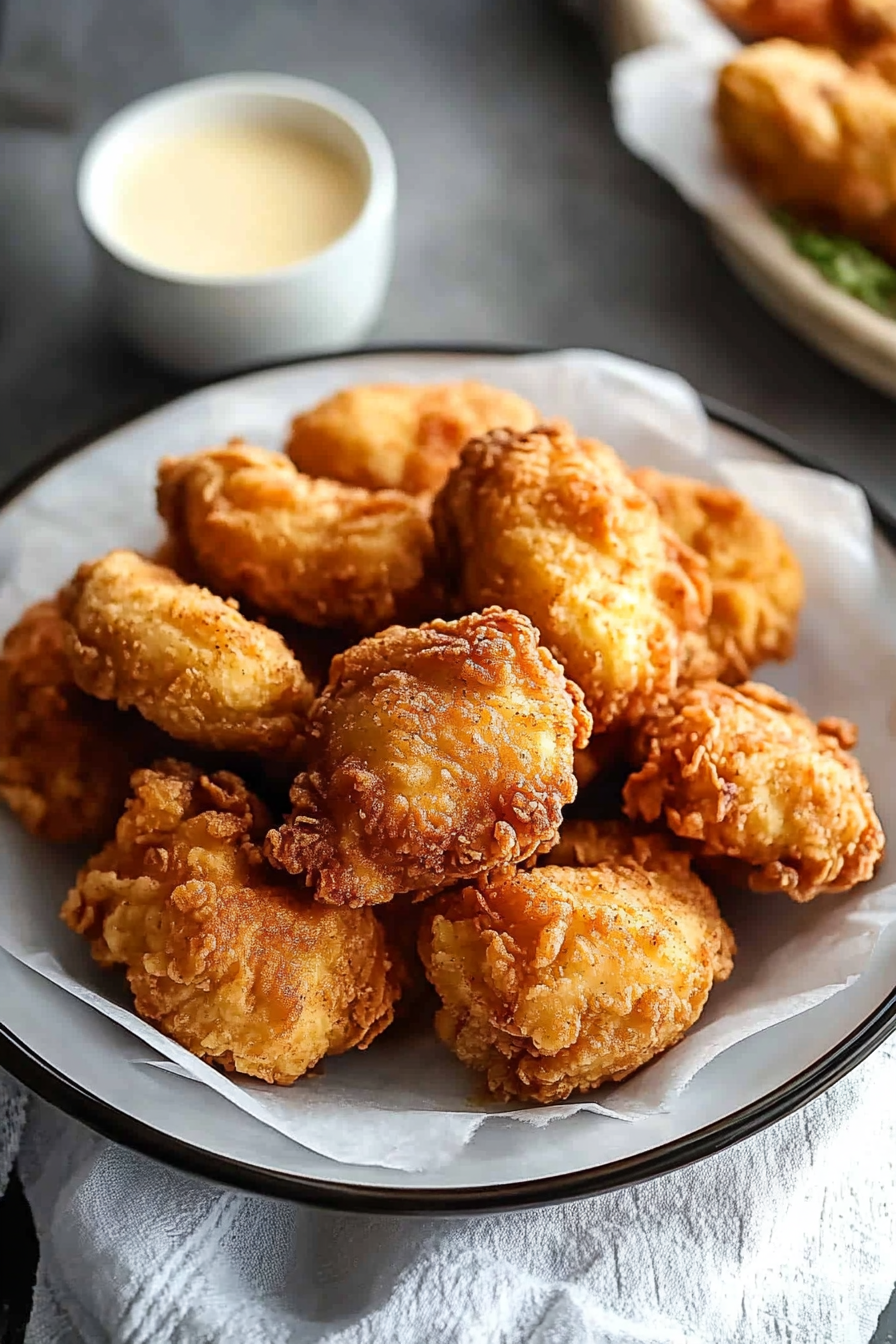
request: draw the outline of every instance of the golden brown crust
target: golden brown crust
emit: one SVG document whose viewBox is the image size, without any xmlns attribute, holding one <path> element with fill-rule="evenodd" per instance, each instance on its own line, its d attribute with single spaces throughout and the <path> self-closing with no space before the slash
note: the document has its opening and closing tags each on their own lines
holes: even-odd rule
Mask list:
<svg viewBox="0 0 896 1344">
<path fill-rule="evenodd" d="M 216 591 L 245 598 L 264 614 L 288 617 L 312 626 L 352 625 L 365 631 L 378 630 L 406 612 L 416 613 L 424 567 L 432 547 L 431 529 L 418 503 L 398 491 L 372 491 L 300 474 L 284 455 L 235 441 L 185 458 L 164 458 L 159 467 L 158 506 L 170 530 L 193 555 L 202 574 Z"/>
<path fill-rule="evenodd" d="M 443 1001 L 436 1020 L 437 1033 L 462 1061 L 485 1074 L 489 1089 L 500 1096 L 548 1103 L 622 1079 L 677 1042 L 700 1015 L 713 982 L 727 978 L 733 966 L 734 940 L 709 890 L 687 868 L 643 867 L 631 855 L 589 867 L 572 868 L 549 866 L 525 873 L 505 874 L 439 895 L 431 905 L 420 936 L 420 953 L 430 979 Z"/>
<path fill-rule="evenodd" d="M 120 708 L 134 708 L 173 737 L 217 750 L 245 751 L 265 755 L 297 756 L 300 752 L 306 712 L 313 696 L 310 683 L 278 634 L 243 617 L 236 606 L 129 551 L 120 550 L 82 566 L 60 597 L 61 609 L 67 621 L 66 650 L 76 682 L 85 692 L 103 700 L 116 700 Z"/>
<path fill-rule="evenodd" d="M 303 873 L 320 901 L 350 905 L 379 904 L 402 892 L 428 892 L 501 864 L 522 861 L 555 841 L 563 805 L 574 799 L 573 748 L 586 742 L 592 724 L 579 693 L 538 639 L 538 633 L 521 614 L 494 609 L 453 622 L 437 621 L 414 630 L 396 626 L 336 657 L 328 686 L 314 706 L 309 719 L 308 766 L 292 788 L 292 817 L 267 840 L 271 859 L 294 874 Z"/>
<path fill-rule="evenodd" d="M 0 795 L 30 833 L 55 842 L 98 841 L 110 834 L 126 798 L 131 771 L 164 750 L 165 737 L 135 714 L 124 714 L 87 696 L 75 684 L 65 651 L 65 627 L 56 598 L 33 604 L 7 633 L 0 656 Z"/>
<path fill-rule="evenodd" d="M 624 793 L 626 814 L 652 824 L 660 818 L 701 857 L 729 859 L 728 872 L 757 891 L 784 891 L 795 900 L 806 901 L 822 891 L 845 891 L 870 878 L 883 851 L 884 837 L 865 778 L 857 761 L 843 749 L 855 741 L 855 729 L 841 720 L 826 719 L 815 725 L 797 705 L 771 688 L 750 682 L 737 688 L 709 683 L 679 690 L 670 702 L 642 724 L 635 746 L 644 766 L 627 781 Z"/>
<path fill-rule="evenodd" d="M 633 863 L 647 870 L 676 874 L 682 882 L 693 881 L 695 894 L 703 885 L 690 871 L 691 856 L 683 844 L 668 832 L 651 831 L 622 820 L 595 821 L 577 818 L 564 820 L 557 845 L 539 860 L 540 866 L 591 867 L 604 863 Z"/>
<path fill-rule="evenodd" d="M 540 419 L 534 407 L 516 394 L 472 380 L 426 385 L 385 384 L 353 387 L 339 392 L 293 420 L 286 452 L 301 471 L 376 490 L 397 489 L 412 494 L 433 494 L 440 489 L 466 441 L 502 425 L 519 431 L 531 428 Z"/>
<path fill-rule="evenodd" d="M 710 6 L 723 21 L 748 39 L 788 38 L 800 43 L 838 49 L 848 53 L 881 39 L 896 36 L 896 0 L 709 0 Z"/>
<path fill-rule="evenodd" d="M 781 39 L 746 47 L 721 71 L 716 114 L 722 138 L 732 159 L 766 201 L 856 238 L 891 258 L 896 258 L 896 182 L 890 169 L 896 155 L 896 90 L 877 75 L 854 70 L 834 52 L 807 47 Z"/>
<path fill-rule="evenodd" d="M 399 990 L 382 927 L 369 911 L 335 910 L 313 904 L 290 881 L 268 867 L 257 845 L 270 821 L 265 810 L 238 777 L 223 771 L 209 777 L 179 762 L 171 761 L 134 775 L 134 793 L 110 843 L 84 867 L 61 912 L 66 924 L 91 940 L 94 957 L 104 965 L 125 964 L 137 1011 L 195 1054 L 224 1068 L 287 1085 L 327 1056 L 367 1045 L 390 1023 Z"/>
<path fill-rule="evenodd" d="M 539 628 L 543 641 L 580 687 L 597 724 L 605 728 L 635 722 L 675 686 L 685 634 L 704 628 L 709 611 L 710 589 L 705 563 L 661 523 L 655 503 L 634 484 L 613 451 L 593 441 L 578 440 L 568 427 L 552 424 L 522 435 L 500 430 L 467 444 L 458 466 L 435 501 L 433 519 L 439 560 L 446 568 L 461 608 L 495 603 L 524 612 Z"/>
<path fill-rule="evenodd" d="M 686 544 L 706 559 L 712 588 L 712 608 L 706 631 L 689 635 L 688 652 L 682 671 L 682 680 L 718 679 L 732 684 L 745 680 L 754 669 L 767 660 L 784 661 L 793 655 L 799 615 L 804 599 L 804 583 L 801 568 L 778 526 L 755 511 L 745 499 L 733 491 L 688 478 L 669 476 L 648 467 L 631 473 L 637 484 L 656 501 L 661 517 Z"/>
</svg>

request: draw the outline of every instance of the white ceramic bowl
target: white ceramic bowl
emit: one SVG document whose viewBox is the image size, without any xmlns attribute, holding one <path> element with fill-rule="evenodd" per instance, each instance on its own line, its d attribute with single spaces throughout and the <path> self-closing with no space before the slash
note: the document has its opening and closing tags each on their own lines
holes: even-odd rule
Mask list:
<svg viewBox="0 0 896 1344">
<path fill-rule="evenodd" d="M 143 98 L 112 117 L 89 142 L 78 172 L 77 195 L 81 215 L 96 245 L 100 278 L 114 323 L 127 338 L 151 358 L 190 376 L 206 376 L 260 363 L 359 343 L 376 320 L 388 285 L 393 251 L 396 180 L 394 158 L 382 129 L 363 107 L 335 90 L 307 80 L 274 74 L 243 73 L 209 77 L 176 86 Z M 153 264 L 131 250 L 117 235 L 112 223 L 116 184 L 121 167 L 134 152 L 157 137 L 204 126 L 264 119 L 308 133 L 346 155 L 364 179 L 367 193 L 360 214 L 348 230 L 321 252 L 296 264 L 248 276 L 191 276 Z"/>
</svg>

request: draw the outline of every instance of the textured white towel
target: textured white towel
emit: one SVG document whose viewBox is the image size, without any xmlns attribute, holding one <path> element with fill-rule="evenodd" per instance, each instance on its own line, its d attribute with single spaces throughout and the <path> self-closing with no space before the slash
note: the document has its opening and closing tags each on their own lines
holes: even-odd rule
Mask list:
<svg viewBox="0 0 896 1344">
<path fill-rule="evenodd" d="M 644 1186 L 559 1208 L 468 1220 L 392 1219 L 331 1215 L 226 1191 L 165 1168 L 97 1137 L 34 1100 L 19 1153 L 19 1170 L 35 1215 L 41 1243 L 41 1265 L 28 1344 L 507 1344 L 867 1344 L 896 1277 L 896 1045 L 890 1044 L 807 1109 L 721 1156 Z M 0 1131 L 6 1150 L 14 1143 L 23 1110 L 0 1074 Z"/>
</svg>

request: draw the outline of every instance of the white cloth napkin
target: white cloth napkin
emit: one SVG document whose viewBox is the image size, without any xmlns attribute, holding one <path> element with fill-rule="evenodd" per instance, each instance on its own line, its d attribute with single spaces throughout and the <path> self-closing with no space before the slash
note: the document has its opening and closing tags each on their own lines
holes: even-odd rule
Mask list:
<svg viewBox="0 0 896 1344">
<path fill-rule="evenodd" d="M 761 1135 L 710 1160 L 649 1184 L 566 1206 L 480 1219 L 434 1220 L 334 1215 L 232 1192 L 175 1172 L 94 1135 L 32 1097 L 18 1155 L 20 1176 L 33 1209 L 42 1251 L 28 1344 L 463 1344 L 868 1344 L 896 1276 L 896 1045 L 891 1042 L 815 1103 Z M 21 1129 L 22 1105 L 0 1073 L 0 1171 L 5 1170 Z"/>
</svg>

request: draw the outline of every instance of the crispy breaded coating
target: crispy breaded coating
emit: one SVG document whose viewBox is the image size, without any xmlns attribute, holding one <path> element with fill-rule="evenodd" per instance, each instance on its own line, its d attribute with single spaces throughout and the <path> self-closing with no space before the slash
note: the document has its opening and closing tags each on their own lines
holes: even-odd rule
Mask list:
<svg viewBox="0 0 896 1344">
<path fill-rule="evenodd" d="M 633 471 L 633 480 L 656 501 L 661 517 L 686 544 L 706 559 L 712 588 L 712 608 L 707 628 L 690 636 L 690 653 L 681 674 L 689 680 L 716 679 L 734 683 L 742 681 L 765 660 L 783 661 L 792 656 L 805 589 L 801 568 L 778 526 L 755 511 L 745 499 L 733 491 L 686 478 L 669 476 L 650 468 Z"/>
<path fill-rule="evenodd" d="M 844 0 L 708 0 L 709 6 L 719 18 L 743 36 L 752 40 L 781 37 L 804 43 L 827 47 L 839 47 L 847 41 L 847 29 L 843 19 Z"/>
<path fill-rule="evenodd" d="M 281 1084 L 292 1083 L 326 1056 L 366 1047 L 391 1021 L 399 990 L 382 927 L 370 911 L 328 909 L 309 900 L 296 884 L 268 867 L 258 846 L 269 820 L 266 811 L 238 777 L 223 771 L 208 777 L 182 763 L 168 761 L 153 769 L 135 773 L 132 796 L 111 842 L 83 868 L 60 913 L 68 925 L 91 940 L 93 954 L 103 965 L 124 964 L 138 1013 L 197 1056 L 226 1069 Z"/>
<path fill-rule="evenodd" d="M 309 715 L 308 770 L 297 777 L 292 792 L 293 812 L 281 829 L 270 834 L 266 851 L 276 864 L 304 877 L 319 900 L 333 904 L 376 905 L 404 892 L 428 893 L 501 864 L 520 862 L 555 842 L 563 806 L 576 796 L 572 749 L 585 743 L 592 725 L 579 693 L 538 639 L 538 631 L 521 614 L 493 608 L 454 622 L 437 621 L 413 630 L 396 626 L 334 658 L 330 682 Z"/>
<path fill-rule="evenodd" d="M 67 621 L 66 648 L 76 683 L 88 694 L 134 708 L 173 737 L 214 749 L 291 756 L 300 751 L 307 708 L 314 696 L 311 685 L 279 634 L 242 616 L 236 606 L 199 587 L 185 583 L 173 571 L 145 560 L 132 551 L 118 550 L 83 566 L 60 596 L 62 612 Z"/>
<path fill-rule="evenodd" d="M 667 832 L 647 831 L 621 820 L 596 821 L 577 818 L 564 820 L 557 845 L 539 860 L 540 865 L 567 867 L 591 867 L 606 862 L 635 864 L 649 871 L 662 871 L 679 874 L 683 880 L 690 875 L 691 857 L 683 843 Z"/>
<path fill-rule="evenodd" d="M 0 795 L 30 833 L 50 841 L 67 842 L 104 839 L 111 831 L 126 799 L 130 773 L 162 750 L 166 738 L 136 714 L 122 714 L 114 707 L 91 698 L 76 686 L 65 651 L 65 627 L 56 598 L 31 605 L 6 635 L 0 655 Z"/>
<path fill-rule="evenodd" d="M 655 503 L 635 485 L 612 450 L 592 441 L 579 441 L 567 426 L 544 426 L 524 435 L 501 430 L 469 443 L 433 508 L 439 562 L 445 566 L 461 608 L 495 603 L 522 611 L 536 624 L 546 645 L 582 690 L 597 725 L 604 729 L 636 721 L 675 686 L 685 633 L 704 628 L 709 611 L 710 590 L 705 561 L 680 542 L 661 522 Z"/>
<path fill-rule="evenodd" d="M 734 940 L 709 889 L 685 868 L 647 868 L 630 858 L 577 868 L 550 866 L 527 872 L 505 873 L 437 896 L 420 934 L 420 953 L 430 979 L 443 1002 L 435 1023 L 440 1038 L 463 1062 L 485 1074 L 489 1089 L 498 1096 L 550 1103 L 625 1077 L 677 1042 L 698 1019 L 714 981 L 726 979 L 733 968 Z"/>
<path fill-rule="evenodd" d="M 875 74 L 891 85 L 896 85 L 896 36 L 882 39 L 866 48 L 863 48 L 859 56 L 852 61 L 853 69 L 866 74 Z"/>
<path fill-rule="evenodd" d="M 856 742 L 855 728 L 841 719 L 824 719 L 815 725 L 799 706 L 770 687 L 750 682 L 734 689 L 715 682 L 679 689 L 669 703 L 644 720 L 634 746 L 644 765 L 624 786 L 626 814 L 649 823 L 661 820 L 701 858 L 725 857 L 721 869 L 757 891 L 783 891 L 797 901 L 807 901 L 822 891 L 845 891 L 871 877 L 884 849 L 884 836 L 866 780 L 856 759 L 845 750 Z"/>
<path fill-rule="evenodd" d="M 315 477 L 323 476 L 372 489 L 398 489 L 411 494 L 432 494 L 440 489 L 466 441 L 497 427 L 528 430 L 540 419 L 534 407 L 517 394 L 472 380 L 429 385 L 382 384 L 346 388 L 293 420 L 286 451 L 299 469 Z"/>
<path fill-rule="evenodd" d="M 265 614 L 287 616 L 313 626 L 353 625 L 367 632 L 384 627 L 414 603 L 432 545 L 430 526 L 416 502 L 395 490 L 374 492 L 300 474 L 284 455 L 235 441 L 185 458 L 164 458 L 159 467 L 158 506 L 171 532 L 192 553 L 203 576 L 216 591 L 245 598 Z"/>
<path fill-rule="evenodd" d="M 851 52 L 857 47 L 896 34 L 896 0 L 709 0 L 710 6 L 719 17 L 742 35 L 750 39 L 789 38 L 797 42 Z"/>
<path fill-rule="evenodd" d="M 891 259 L 896 258 L 896 177 L 891 170 L 896 157 L 896 90 L 878 76 L 854 70 L 834 52 L 803 47 L 787 40 L 775 40 L 746 48 L 724 67 L 719 80 L 717 117 L 722 139 L 733 161 L 767 202 L 858 239 Z"/>
</svg>

